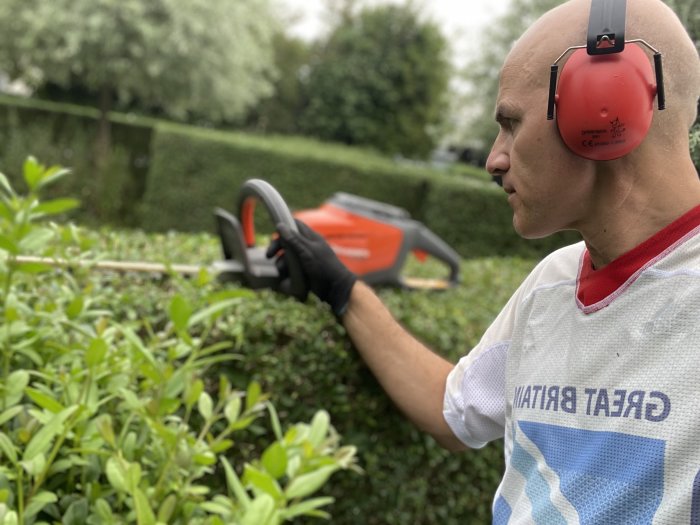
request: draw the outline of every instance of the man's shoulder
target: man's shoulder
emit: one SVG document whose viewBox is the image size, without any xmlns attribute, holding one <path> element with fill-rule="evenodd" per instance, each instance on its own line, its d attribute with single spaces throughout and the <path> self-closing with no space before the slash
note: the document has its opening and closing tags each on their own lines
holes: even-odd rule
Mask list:
<svg viewBox="0 0 700 525">
<path fill-rule="evenodd" d="M 509 302 L 510 307 L 519 304 L 535 290 L 554 286 L 575 287 L 577 277 L 583 254 L 585 250 L 585 243 L 582 241 L 577 243 L 563 247 L 549 254 L 538 263 L 524 280 Z"/>
</svg>

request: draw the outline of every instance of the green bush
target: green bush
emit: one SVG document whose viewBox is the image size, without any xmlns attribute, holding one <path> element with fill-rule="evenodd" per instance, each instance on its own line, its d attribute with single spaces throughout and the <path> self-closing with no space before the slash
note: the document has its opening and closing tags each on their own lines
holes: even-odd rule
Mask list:
<svg viewBox="0 0 700 525">
<path fill-rule="evenodd" d="M 94 224 L 107 223 L 125 226 L 137 226 L 138 217 L 133 211 L 134 203 L 140 201 L 145 187 L 150 159 L 151 126 L 145 121 L 117 115 L 113 116 L 111 126 L 113 148 L 109 163 L 98 172 L 93 159 L 93 145 L 97 127 L 97 112 L 88 108 L 5 96 L 0 96 L 0 168 L 18 188 L 22 188 L 21 167 L 28 154 L 33 154 L 50 164 L 70 165 L 74 174 L 48 189 L 49 195 L 74 195 L 80 198 L 82 207 L 71 215 L 82 222 Z"/>
<path fill-rule="evenodd" d="M 365 472 L 363 476 L 340 472 L 321 494 L 335 498 L 332 523 L 341 525 L 372 524 L 413 525 L 417 523 L 441 525 L 490 523 L 492 498 L 502 471 L 502 450 L 499 442 L 478 450 L 455 455 L 439 448 L 432 439 L 417 431 L 396 409 L 353 348 L 344 331 L 326 307 L 311 297 L 305 305 L 268 291 L 258 291 L 254 300 L 238 302 L 219 321 L 213 337 L 219 341 L 233 340 L 243 360 L 234 367 L 222 365 L 215 372 L 224 374 L 235 387 L 242 388 L 253 377 L 273 396 L 279 415 L 288 420 L 307 420 L 314 415 L 314 407 L 323 406 L 333 415 L 334 425 L 346 442 L 358 448 L 358 463 Z M 379 289 L 380 295 L 400 321 L 436 351 L 455 361 L 471 348 L 535 262 L 517 258 L 484 258 L 463 262 L 463 283 L 454 289 L 438 292 Z M 162 261 L 165 253 L 173 260 L 191 264 L 207 264 L 219 258 L 218 240 L 209 235 L 198 234 L 122 232 L 101 236 L 99 252 L 116 259 L 131 258 Z M 127 290 L 122 282 L 113 284 L 115 294 L 109 302 L 126 317 L 153 317 L 151 302 L 168 283 L 142 278 Z M 256 455 L 264 446 L 264 438 L 252 438 L 240 447 Z M 239 289 L 234 285 L 221 286 L 221 293 Z"/>
<path fill-rule="evenodd" d="M 212 210 L 216 205 L 234 212 L 239 188 L 248 178 L 262 178 L 275 186 L 292 210 L 315 208 L 337 191 L 352 193 L 405 208 L 416 220 L 421 220 L 465 258 L 498 255 L 540 256 L 577 239 L 575 234 L 556 235 L 543 240 L 529 241 L 520 238 L 512 228 L 512 214 L 501 189 L 483 177 L 451 176 L 414 166 L 398 165 L 372 153 L 338 146 L 333 147 L 302 139 L 253 137 L 249 135 L 198 130 L 183 126 L 161 125 L 156 128 L 152 155 L 153 159 L 142 209 L 142 225 L 149 230 L 207 231 L 213 228 Z"/>
<path fill-rule="evenodd" d="M 163 416 L 172 424 L 195 396 L 200 380 L 216 408 L 220 379 L 244 403 L 252 381 L 271 395 L 282 421 L 312 421 L 320 406 L 332 413 L 334 426 L 346 443 L 358 448 L 358 461 L 365 475 L 342 470 L 312 498 L 335 498 L 330 510 L 335 524 L 448 524 L 489 522 L 491 501 L 502 471 L 502 451 L 499 443 L 462 454 L 449 454 L 411 426 L 387 398 L 328 309 L 311 297 L 306 305 L 265 290 L 255 293 L 230 285 L 219 285 L 205 270 L 195 279 L 136 274 L 101 273 L 75 269 L 70 273 L 48 273 L 46 268 L 29 266 L 21 272 L 22 292 L 15 304 L 30 304 L 36 313 L 23 309 L 23 316 L 37 326 L 27 339 L 18 331 L 12 341 L 19 351 L 11 356 L 12 370 L 30 370 L 28 388 L 45 393 L 64 407 L 71 407 L 70 394 L 97 373 L 97 386 L 89 408 L 69 429 L 56 461 L 69 458 L 79 463 L 48 478 L 44 489 L 57 497 L 40 511 L 52 519 L 66 512 L 72 503 L 95 513 L 108 502 L 116 519 L 128 520 L 135 515 L 135 489 L 130 495 L 113 486 L 106 474 L 107 460 L 115 454 L 95 423 L 110 418 L 115 434 L 126 440 L 125 419 L 131 416 L 134 432 L 147 436 L 135 450 L 121 452 L 128 462 L 126 473 L 140 459 L 167 450 L 167 434 L 152 436 Z M 455 361 L 472 347 L 534 262 L 515 258 L 479 258 L 462 263 L 463 284 L 440 293 L 381 289 L 377 290 L 402 324 L 442 355 Z M 85 259 L 98 258 L 147 260 L 207 265 L 219 258 L 218 240 L 208 234 L 76 231 L 73 226 L 47 228 L 72 245 L 67 249 L 33 249 L 34 253 Z M 244 475 L 243 464 L 258 465 L 270 445 L 268 425 L 258 417 L 234 437 L 236 443 L 224 453 L 237 465 L 235 472 L 253 488 L 256 474 Z M 8 436 L 19 458 L 27 444 L 19 437 L 27 425 L 35 433 L 44 408 L 24 391 L 19 414 L 5 422 L 0 414 L 0 432 Z M 219 353 L 189 376 L 180 353 L 192 347 L 237 355 L 236 361 L 214 362 Z M 141 461 L 140 490 L 149 496 L 155 515 L 168 498 L 155 495 L 152 483 L 157 465 Z M 190 483 L 199 487 L 208 487 L 211 495 L 228 493 L 221 460 L 217 468 Z M 15 511 L 17 481 L 0 451 L 6 482 L 0 483 L 0 503 Z M 190 429 L 202 428 L 199 399 L 191 408 Z M 88 354 L 100 356 L 104 346 L 95 339 L 107 342 L 104 362 L 86 367 Z M 88 493 L 69 480 L 91 479 L 96 476 Z M 179 397 L 163 396 L 163 384 L 182 389 Z M 26 347 L 38 353 L 39 364 L 27 361 Z M 182 332 L 194 317 L 203 329 Z M 78 437 L 93 447 L 85 450 L 72 446 Z M 49 236 L 45 233 L 25 240 L 21 251 L 30 251 L 32 238 Z M 177 514 L 184 517 L 190 500 L 184 498 Z M 49 208 L 59 212 L 72 203 L 66 200 Z M 13 310 L 3 307 L 4 319 L 13 319 Z M 144 348 L 155 358 L 155 366 L 143 352 Z M 214 439 L 226 426 L 212 429 Z M 98 458 L 82 462 L 94 450 Z M 345 458 L 336 447 L 332 457 Z M 116 384 L 134 395 L 114 390 Z M 14 247 L 3 239 L 3 250 Z M 330 447 L 338 446 L 329 433 Z"/>
<path fill-rule="evenodd" d="M 335 472 L 354 466 L 354 448 L 342 447 L 325 411 L 316 411 L 309 424 L 296 424 L 283 432 L 277 413 L 258 383 L 246 381 L 244 389 L 235 389 L 227 378 L 212 374 L 213 367 L 226 363 L 226 370 L 233 370 L 239 357 L 232 352 L 233 339 L 215 340 L 219 319 L 251 293 L 234 289 L 224 296 L 210 294 L 205 273 L 185 287 L 175 282 L 159 292 L 157 302 L 144 304 L 142 292 L 131 296 L 143 315 L 121 315 L 135 311 L 124 301 L 129 289 L 112 276 L 105 281 L 74 266 L 71 272 L 58 271 L 45 259 L 27 263 L 22 254 L 57 257 L 70 261 L 86 257 L 89 243 L 81 240 L 76 228 L 37 223 L 39 219 L 64 212 L 77 205 L 73 199 L 38 200 L 39 191 L 61 179 L 67 171 L 43 167 L 30 158 L 24 163 L 23 176 L 28 195 L 17 194 L 5 176 L 0 174 L 0 309 L 2 320 L 0 339 L 0 525 L 57 523 L 81 525 L 128 524 L 276 525 L 303 516 L 328 517 L 324 509 L 333 498 L 313 496 Z M 259 455 L 247 453 L 234 443 L 244 429 L 255 428 L 263 411 L 269 410 L 274 439 L 259 449 Z M 227 327 L 240 326 L 240 320 L 227 316 Z M 121 286 L 121 302 L 114 301 L 114 292 Z"/>
<path fill-rule="evenodd" d="M 321 146 L 315 141 L 300 139 L 255 137 L 241 134 L 198 130 L 186 126 L 161 125 L 156 128 L 153 147 L 153 159 L 143 205 L 142 225 L 151 230 L 177 229 L 181 231 L 211 231 L 212 211 L 216 205 L 234 211 L 241 183 L 251 178 L 262 178 L 275 186 L 292 209 L 314 208 L 337 191 L 361 194 L 370 198 L 382 199 L 415 212 L 420 210 L 426 187 L 425 179 L 414 172 L 403 173 L 396 171 L 390 163 L 370 152 L 364 154 L 339 146 Z"/>
</svg>

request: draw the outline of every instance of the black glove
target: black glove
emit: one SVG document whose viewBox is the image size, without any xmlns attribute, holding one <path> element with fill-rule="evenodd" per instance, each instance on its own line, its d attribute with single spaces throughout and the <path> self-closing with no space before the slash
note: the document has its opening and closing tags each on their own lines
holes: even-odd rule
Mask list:
<svg viewBox="0 0 700 525">
<path fill-rule="evenodd" d="M 329 304 L 335 315 L 339 317 L 345 312 L 349 301 L 351 291 L 357 278 L 338 258 L 326 240 L 300 220 L 295 219 L 299 232 L 294 232 L 286 224 L 277 224 L 277 230 L 280 236 L 272 242 L 268 248 L 266 254 L 268 258 L 272 258 L 282 250 L 288 250 L 294 253 L 299 260 L 302 271 L 311 291 L 323 301 Z M 286 277 L 289 272 L 285 258 L 282 254 L 277 260 L 276 264 L 281 277 Z"/>
</svg>

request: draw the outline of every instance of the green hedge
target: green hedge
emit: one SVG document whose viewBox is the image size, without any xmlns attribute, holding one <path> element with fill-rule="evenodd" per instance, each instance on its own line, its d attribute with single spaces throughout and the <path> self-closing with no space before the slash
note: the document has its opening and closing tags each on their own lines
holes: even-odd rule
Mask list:
<svg viewBox="0 0 700 525">
<path fill-rule="evenodd" d="M 432 439 L 417 431 L 393 405 L 351 345 L 345 332 L 327 308 L 312 297 L 304 304 L 268 291 L 259 291 L 237 303 L 219 319 L 206 344 L 232 340 L 241 359 L 211 371 L 212 384 L 220 372 L 226 374 L 234 385 L 243 389 L 252 378 L 260 381 L 265 391 L 270 393 L 283 421 L 306 420 L 320 408 L 327 409 L 345 444 L 357 445 L 362 475 L 346 472 L 335 475 L 323 492 L 337 500 L 329 509 L 333 525 L 462 525 L 490 523 L 492 499 L 503 470 L 502 446 L 498 441 L 482 449 L 456 454 L 440 449 Z M 400 321 L 436 352 L 454 361 L 470 350 L 526 274 L 532 269 L 535 261 L 516 258 L 484 258 L 462 262 L 464 280 L 460 286 L 441 292 L 382 289 L 377 292 Z M 202 298 L 236 289 L 234 285 L 209 285 L 202 289 L 193 281 L 151 279 L 141 274 L 114 275 L 109 273 L 93 275 L 91 287 L 99 289 L 104 302 L 96 306 L 109 309 L 116 319 L 148 319 L 155 334 L 167 327 L 167 306 L 173 293 L 183 294 L 192 304 L 202 304 Z M 109 259 L 166 260 L 200 264 L 218 258 L 218 241 L 209 235 L 147 234 L 140 232 L 106 232 L 90 249 Z M 238 437 L 233 453 L 255 458 L 269 441 L 269 424 L 263 420 L 256 423 L 249 435 Z M 244 461 L 238 456 L 230 458 L 240 464 Z"/>
<path fill-rule="evenodd" d="M 465 166 L 446 172 L 387 158 L 370 151 L 295 137 L 266 137 L 234 132 L 216 131 L 111 113 L 114 148 L 111 163 L 99 174 L 93 163 L 92 146 L 97 127 L 97 112 L 93 109 L 13 97 L 0 97 L 0 170 L 12 177 L 28 154 L 35 155 L 45 163 L 57 163 L 71 167 L 75 173 L 68 184 L 57 188 L 58 193 L 78 196 L 84 205 L 75 218 L 84 223 L 137 227 L 152 231 L 214 231 L 212 211 L 217 206 L 234 211 L 240 185 L 249 178 L 264 178 L 277 188 L 293 210 L 316 207 L 338 190 L 404 207 L 414 218 L 423 222 L 465 258 L 499 255 L 541 256 L 564 244 L 577 240 L 574 234 L 559 235 L 536 241 L 524 241 L 512 230 L 512 214 L 503 194 L 482 170 Z"/>
<path fill-rule="evenodd" d="M 311 140 L 283 138 L 263 138 L 240 134 L 198 130 L 185 126 L 161 125 L 156 127 L 152 153 L 152 163 L 142 208 L 142 224 L 149 230 L 177 229 L 183 231 L 212 230 L 212 208 L 219 205 L 234 212 L 239 186 L 248 178 L 263 178 L 275 186 L 293 210 L 316 207 L 336 191 L 343 191 L 386 202 L 406 209 L 454 247 L 463 257 L 471 258 L 492 255 L 509 255 L 540 256 L 577 239 L 573 234 L 559 235 L 536 241 L 524 241 L 513 231 L 511 211 L 505 200 L 503 191 L 485 178 L 448 176 L 436 171 L 396 164 L 372 153 L 336 146 L 322 145 Z"/>
<path fill-rule="evenodd" d="M 337 500 L 330 510 L 335 525 L 457 525 L 490 523 L 493 497 L 504 467 L 501 442 L 492 443 L 483 449 L 456 454 L 443 450 L 430 438 L 415 429 L 393 405 L 355 351 L 344 332 L 326 308 L 312 300 L 306 306 L 271 293 L 258 293 L 257 301 L 242 303 L 234 315 L 243 321 L 240 351 L 244 357 L 232 380 L 242 382 L 247 377 L 256 378 L 271 392 L 283 417 L 293 420 L 306 417 L 316 407 L 325 407 L 331 414 L 334 423 L 346 443 L 356 445 L 363 476 L 346 473 L 339 474 L 325 492 Z M 441 355 L 455 361 L 472 347 L 531 267 L 532 261 L 513 258 L 487 258 L 463 262 L 464 284 L 445 293 L 379 290 L 381 297 L 403 325 Z"/>
<path fill-rule="evenodd" d="M 220 206 L 233 211 L 241 184 L 249 178 L 261 178 L 274 185 L 292 209 L 314 208 L 336 191 L 344 191 L 386 201 L 415 212 L 420 210 L 426 187 L 425 178 L 415 173 L 402 173 L 386 168 L 384 159 L 375 159 L 373 153 L 367 152 L 368 161 L 348 148 L 330 146 L 303 139 L 253 137 L 241 134 L 198 130 L 182 126 L 162 125 L 156 128 L 153 146 L 153 159 L 143 205 L 143 224 L 149 229 L 160 230 L 174 228 L 183 231 L 211 230 L 213 207 Z"/>
<path fill-rule="evenodd" d="M 10 178 L 11 182 L 21 188 L 21 164 L 28 155 L 33 155 L 46 165 L 57 164 L 72 168 L 73 175 L 52 189 L 53 194 L 72 195 L 82 200 L 81 210 L 72 216 L 84 223 L 109 223 L 124 226 L 140 226 L 133 205 L 142 198 L 150 162 L 150 148 L 152 127 L 149 122 L 122 115 L 112 115 L 111 122 L 113 152 L 108 165 L 99 173 L 94 164 L 93 145 L 97 130 L 98 113 L 93 109 L 16 97 L 0 96 L 0 170 Z"/>
</svg>

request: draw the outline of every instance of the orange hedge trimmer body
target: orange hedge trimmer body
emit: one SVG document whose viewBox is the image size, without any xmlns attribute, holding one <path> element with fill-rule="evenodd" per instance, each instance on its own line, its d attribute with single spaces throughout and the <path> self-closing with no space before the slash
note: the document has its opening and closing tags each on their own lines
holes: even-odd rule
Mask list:
<svg viewBox="0 0 700 525">
<path fill-rule="evenodd" d="M 390 205 L 344 193 L 337 193 L 318 208 L 294 213 L 295 217 L 302 220 L 326 239 L 337 255 L 348 268 L 370 284 L 396 285 L 411 288 L 446 288 L 457 283 L 459 268 L 459 257 L 455 251 L 422 224 L 412 219 L 406 210 Z M 414 254 L 421 262 L 431 255 L 449 267 L 449 277 L 442 279 L 422 279 L 402 275 L 409 253 Z"/>
</svg>

